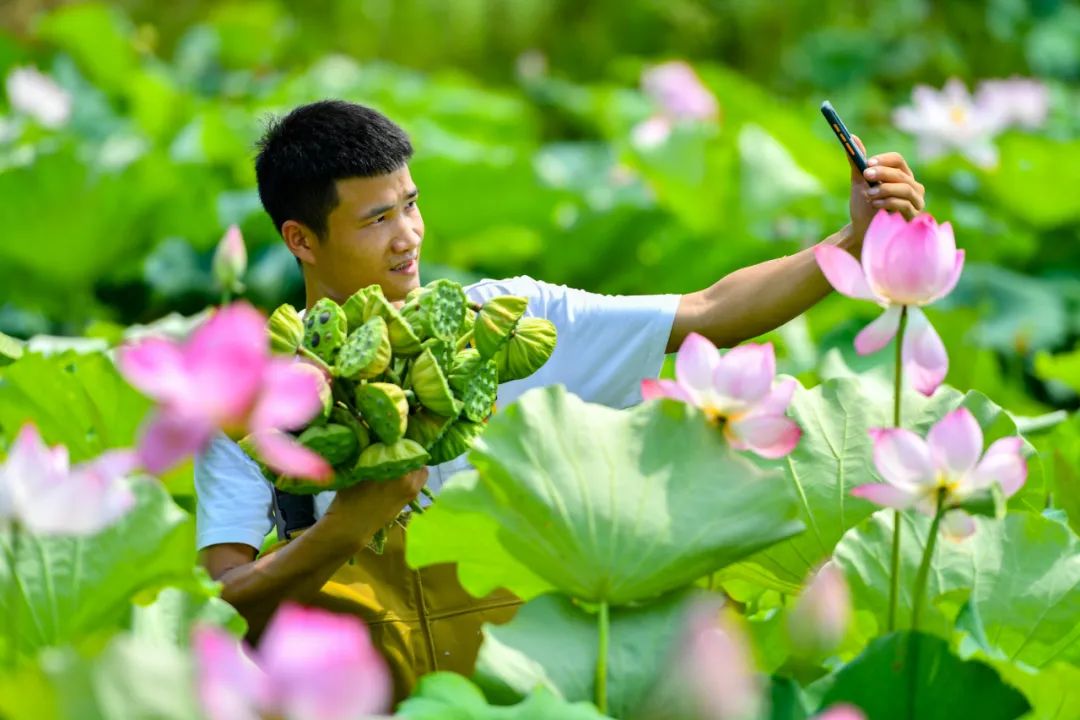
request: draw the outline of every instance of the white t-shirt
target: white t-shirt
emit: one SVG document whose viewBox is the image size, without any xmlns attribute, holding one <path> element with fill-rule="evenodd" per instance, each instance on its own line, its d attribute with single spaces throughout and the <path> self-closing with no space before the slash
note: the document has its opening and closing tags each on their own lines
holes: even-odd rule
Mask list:
<svg viewBox="0 0 1080 720">
<path fill-rule="evenodd" d="M 640 380 L 658 375 L 678 305 L 680 295 L 614 296 L 595 294 L 521 276 L 506 280 L 485 280 L 465 288 L 468 298 L 480 303 L 501 295 L 516 295 L 528 298 L 527 315 L 546 318 L 555 324 L 558 334 L 556 350 L 546 364 L 530 377 L 499 385 L 497 405 L 505 407 L 529 389 L 560 383 L 584 400 L 622 409 L 641 401 Z M 243 543 L 258 549 L 273 526 L 271 487 L 252 460 L 232 441 L 220 434 L 196 461 L 194 478 L 197 498 L 197 543 L 199 550 L 218 543 Z M 435 493 L 450 476 L 468 467 L 464 456 L 429 469 L 428 487 Z M 316 516 L 322 516 L 335 494 L 329 491 L 315 495 Z"/>
</svg>

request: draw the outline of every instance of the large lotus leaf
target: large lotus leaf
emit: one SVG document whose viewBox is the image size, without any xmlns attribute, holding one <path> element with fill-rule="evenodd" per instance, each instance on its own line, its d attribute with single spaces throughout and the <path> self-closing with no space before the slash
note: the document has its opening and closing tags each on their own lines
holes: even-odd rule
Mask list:
<svg viewBox="0 0 1080 720">
<path fill-rule="evenodd" d="M 811 389 L 798 388 L 789 409 L 789 414 L 804 431 L 799 444 L 785 460 L 786 482 L 799 497 L 799 517 L 807 528 L 806 532 L 762 551 L 729 571 L 729 576 L 739 576 L 780 592 L 796 593 L 809 572 L 826 559 L 845 532 L 873 513 L 877 507 L 850 494 L 856 485 L 881 481 L 873 464 L 869 428 L 892 425 L 891 396 L 882 395 L 873 383 L 865 383 L 856 378 L 835 378 Z M 960 403 L 962 396 L 954 390 L 942 388 L 931 400 L 910 392 L 903 396 L 902 416 L 905 426 L 921 433 L 936 419 Z"/>
<path fill-rule="evenodd" d="M 856 609 L 868 611 L 876 620 L 879 632 L 886 632 L 890 582 L 890 569 L 894 510 L 880 510 L 862 524 L 846 533 L 835 549 L 835 559 L 842 569 L 851 589 L 853 603 Z M 971 585 L 974 536 L 959 542 L 939 537 L 931 571 L 928 576 L 920 630 L 948 637 L 954 624 L 948 614 L 937 606 L 937 600 L 946 594 L 959 592 L 963 594 Z M 899 593 L 897 605 L 897 629 L 910 628 L 914 582 L 925 547 L 931 520 L 923 515 L 909 512 L 902 513 Z"/>
<path fill-rule="evenodd" d="M 594 706 L 586 702 L 569 704 L 544 688 L 538 688 L 519 704 L 511 706 L 490 706 L 480 691 L 465 678 L 458 674 L 447 672 L 438 672 L 422 676 L 415 692 L 398 707 L 395 716 L 411 720 L 604 720 L 607 716 L 602 715 Z"/>
<path fill-rule="evenodd" d="M 98 633 L 107 636 L 126 623 L 133 600 L 147 599 L 164 586 L 199 586 L 192 560 L 195 524 L 190 516 L 174 504 L 160 483 L 144 479 L 134 483 L 137 505 L 116 524 L 90 537 L 32 537 L 20 534 L 17 558 L 18 577 L 14 608 L 12 594 L 6 591 L 14 582 L 9 561 L 0 564 L 0 617 L 16 617 L 18 652 L 29 655 L 40 648 L 74 642 Z M 10 557 L 13 541 L 9 532 L 0 537 L 4 557 Z M 10 640 L 7 633 L 0 633 L 0 653 L 9 652 Z"/>
<path fill-rule="evenodd" d="M 200 568 L 197 572 L 199 583 L 189 589 L 171 587 L 163 588 L 151 604 L 143 605 L 133 605 L 129 624 L 130 632 L 141 640 L 161 642 L 181 647 L 188 647 L 193 627 L 198 624 L 207 624 L 224 627 L 237 637 L 243 637 L 247 629 L 247 623 L 232 605 L 218 597 L 219 585 L 213 582 Z"/>
<path fill-rule="evenodd" d="M 977 533 L 960 542 L 943 539 L 938 543 L 928 583 L 922 629 L 948 636 L 965 599 L 979 618 L 988 647 L 1005 658 L 1038 668 L 1058 660 L 1080 663 L 1080 542 L 1066 525 L 1032 513 L 1011 511 L 1002 522 L 976 517 Z M 837 547 L 836 558 L 848 579 L 856 608 L 870 611 L 884 628 L 887 603 L 889 562 L 891 549 L 893 511 L 881 511 L 865 524 L 849 532 Z M 904 513 L 897 627 L 909 627 L 914 580 L 925 544 L 930 519 Z"/>
<path fill-rule="evenodd" d="M 150 402 L 125 382 L 104 353 L 79 354 L 70 353 L 49 357 L 29 353 L 0 371 L 0 435 L 11 441 L 25 422 L 32 421 L 49 444 L 65 444 L 73 462 L 90 459 L 107 448 L 133 446 L 139 424 L 150 407 Z"/>
<path fill-rule="evenodd" d="M 798 389 L 788 412 L 804 431 L 798 447 L 786 458 L 786 479 L 800 498 L 800 518 L 808 528 L 807 532 L 764 550 L 728 571 L 728 577 L 739 577 L 782 592 L 795 593 L 809 573 L 827 559 L 844 533 L 872 514 L 877 506 L 850 495 L 853 486 L 882 481 L 873 464 L 870 428 L 892 425 L 892 390 L 855 378 L 835 378 L 810 390 Z M 983 428 L 986 446 L 998 438 L 1018 433 L 1014 420 L 986 396 L 974 391 L 963 394 L 949 387 L 942 387 L 930 399 L 913 392 L 903 394 L 902 425 L 924 436 L 932 424 L 960 405 L 969 409 Z M 1010 503 L 1011 507 L 1035 509 L 1046 503 L 1040 463 L 1030 462 L 1028 484 Z M 1025 442 L 1026 452 L 1034 452 L 1034 447 Z"/>
<path fill-rule="evenodd" d="M 1007 660 L 976 654 L 974 657 L 992 666 L 1004 680 L 1021 691 L 1032 707 L 1031 714 L 1024 716 L 1026 720 L 1073 720 L 1080 717 L 1080 667 L 1059 661 L 1036 671 Z"/>
<path fill-rule="evenodd" d="M 477 661 L 475 680 L 494 703 L 515 702 L 537 687 L 548 689 L 570 702 L 595 699 L 595 672 L 598 648 L 597 618 L 563 596 L 552 594 L 536 598 L 523 606 L 513 620 L 503 625 L 485 625 L 484 638 Z M 688 595 L 678 593 L 645 606 L 615 609 L 611 612 L 607 671 L 609 712 L 615 717 L 626 718 L 644 706 L 649 694 L 667 663 L 672 645 L 683 626 L 682 618 L 687 609 Z"/>
<path fill-rule="evenodd" d="M 487 514 L 497 524 L 496 539 L 510 556 L 563 593 L 588 601 L 605 601 L 618 605 L 663 594 L 800 531 L 794 494 L 775 474 L 759 470 L 730 449 L 698 409 L 672 401 L 646 403 L 625 412 L 586 403 L 559 386 L 531 390 L 504 411 L 494 416 L 468 457 L 479 474 L 468 499 L 475 511 Z M 413 565 L 427 564 L 426 550 L 414 537 L 408 558 Z M 460 567 L 487 550 L 480 535 L 467 557 L 457 559 Z M 415 518 L 416 522 L 438 522 L 444 515 Z M 441 540 L 447 534 L 430 528 L 428 538 Z M 464 482 L 454 477 L 448 487 Z"/>
<path fill-rule="evenodd" d="M 0 681 L 0 709 L 9 720 L 55 720 L 72 718 L 83 720 L 199 720 L 204 717 L 199 707 L 191 658 L 175 645 L 153 641 L 128 634 L 121 634 L 112 638 L 100 653 L 88 656 L 81 655 L 72 647 L 45 652 L 39 667 L 29 666 L 17 677 L 19 684 Z"/>
<path fill-rule="evenodd" d="M 874 640 L 863 653 L 823 682 L 831 685 L 822 697 L 821 708 L 842 702 L 858 705 L 872 720 L 954 720 L 961 717 L 985 720 L 1013 720 L 1023 715 L 1029 708 L 1024 696 L 1004 683 L 991 666 L 977 661 L 964 661 L 952 654 L 946 642 L 936 636 L 901 631 Z"/>
</svg>

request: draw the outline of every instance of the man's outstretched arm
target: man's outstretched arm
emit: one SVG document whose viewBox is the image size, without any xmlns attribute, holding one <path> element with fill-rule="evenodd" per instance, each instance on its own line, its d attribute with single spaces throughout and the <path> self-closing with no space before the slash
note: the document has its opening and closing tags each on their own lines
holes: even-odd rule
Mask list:
<svg viewBox="0 0 1080 720">
<path fill-rule="evenodd" d="M 775 259 L 734 271 L 704 290 L 684 295 L 681 299 L 667 347 L 668 352 L 675 352 L 689 333 L 696 332 L 708 338 L 719 347 L 729 347 L 772 330 L 804 312 L 828 294 L 832 288 L 819 270 L 811 248 L 789 256 Z M 899 153 L 884 153 L 870 159 L 871 165 L 865 177 L 852 166 L 850 209 L 852 222 L 823 241 L 840 246 L 856 257 L 860 256 L 863 238 L 873 216 L 881 209 L 902 213 L 909 221 L 924 209 L 924 188 L 914 177 L 904 158 Z M 878 181 L 879 185 L 872 189 L 866 180 Z"/>
</svg>

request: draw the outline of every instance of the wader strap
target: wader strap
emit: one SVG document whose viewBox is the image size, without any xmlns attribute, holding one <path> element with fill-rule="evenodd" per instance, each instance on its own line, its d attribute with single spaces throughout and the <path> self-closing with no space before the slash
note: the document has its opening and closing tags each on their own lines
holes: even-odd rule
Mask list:
<svg viewBox="0 0 1080 720">
<path fill-rule="evenodd" d="M 279 541 L 290 540 L 295 532 L 306 529 L 315 524 L 314 495 L 304 495 L 292 494 L 274 487 L 274 516 Z"/>
</svg>

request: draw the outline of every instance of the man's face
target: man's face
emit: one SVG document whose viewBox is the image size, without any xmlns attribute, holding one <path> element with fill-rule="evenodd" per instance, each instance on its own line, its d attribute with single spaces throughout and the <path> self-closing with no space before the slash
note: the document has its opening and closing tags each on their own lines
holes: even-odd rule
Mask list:
<svg viewBox="0 0 1080 720">
<path fill-rule="evenodd" d="M 424 224 L 417 202 L 418 192 L 406 165 L 387 175 L 351 178 L 335 182 L 340 202 L 329 215 L 327 237 L 313 245 L 308 281 L 317 283 L 320 296 L 324 294 L 342 303 L 357 290 L 372 284 L 379 284 L 388 300 L 400 302 L 411 289 L 419 286 L 419 255 L 424 233 Z"/>
</svg>

